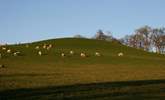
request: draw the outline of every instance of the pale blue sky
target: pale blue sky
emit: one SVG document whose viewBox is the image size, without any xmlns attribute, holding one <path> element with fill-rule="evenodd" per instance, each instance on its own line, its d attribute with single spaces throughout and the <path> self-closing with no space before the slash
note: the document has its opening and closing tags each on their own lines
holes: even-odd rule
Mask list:
<svg viewBox="0 0 165 100">
<path fill-rule="evenodd" d="M 90 37 L 94 35 L 98 29 L 102 29 L 105 31 L 111 31 L 115 37 L 119 38 L 127 34 L 132 34 L 136 28 L 144 25 L 148 25 L 154 27 L 160 27 L 165 26 L 165 0 L 0 0 L 0 42 L 2 43 L 9 42 L 7 43 L 24 42 L 28 42 L 51 38 L 64 37 L 72 36 L 76 34 L 79 34 Z"/>
</svg>

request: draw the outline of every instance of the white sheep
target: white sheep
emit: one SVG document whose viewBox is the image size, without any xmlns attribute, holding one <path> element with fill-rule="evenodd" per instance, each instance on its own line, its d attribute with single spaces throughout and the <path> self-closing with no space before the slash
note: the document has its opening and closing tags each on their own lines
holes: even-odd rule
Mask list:
<svg viewBox="0 0 165 100">
<path fill-rule="evenodd" d="M 95 52 L 95 56 L 100 56 L 102 55 L 98 52 Z"/>
<path fill-rule="evenodd" d="M 63 53 L 60 54 L 62 55 L 60 56 L 65 57 L 65 54 Z"/>
<path fill-rule="evenodd" d="M 38 46 L 36 46 L 35 49 L 37 50 L 41 47 Z"/>
<path fill-rule="evenodd" d="M 47 47 L 52 48 L 52 44 L 48 44 L 50 45 Z"/>
<path fill-rule="evenodd" d="M 38 53 L 39 56 L 42 56 L 42 52 L 40 50 Z"/>
<path fill-rule="evenodd" d="M 11 50 L 9 49 L 8 48 L 7 53 L 11 53 Z"/>
<path fill-rule="evenodd" d="M 72 56 L 74 53 L 74 51 L 71 50 L 70 53 Z"/>
<path fill-rule="evenodd" d="M 17 55 L 16 51 L 15 53 L 13 53 L 14 56 L 18 56 Z"/>
<path fill-rule="evenodd" d="M 46 49 L 46 44 L 44 44 L 43 47 L 43 49 Z"/>
<path fill-rule="evenodd" d="M 50 50 L 50 47 L 48 45 L 47 50 Z"/>
<path fill-rule="evenodd" d="M 2 47 L 2 50 L 6 50 L 6 48 L 4 47 Z"/>
<path fill-rule="evenodd" d="M 120 56 L 124 56 L 125 55 L 121 52 L 119 53 L 118 54 L 119 58 Z"/>
<path fill-rule="evenodd" d="M 17 56 L 21 53 L 18 51 L 13 53 L 14 56 Z"/>
<path fill-rule="evenodd" d="M 52 44 L 49 44 L 47 48 L 47 50 L 50 50 L 52 48 Z"/>
<path fill-rule="evenodd" d="M 81 53 L 80 56 L 82 57 L 86 57 L 86 54 L 85 53 Z"/>
</svg>

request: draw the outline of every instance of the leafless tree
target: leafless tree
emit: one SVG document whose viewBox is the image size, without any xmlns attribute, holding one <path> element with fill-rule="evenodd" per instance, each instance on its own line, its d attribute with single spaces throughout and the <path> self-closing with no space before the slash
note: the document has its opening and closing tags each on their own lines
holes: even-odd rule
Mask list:
<svg viewBox="0 0 165 100">
<path fill-rule="evenodd" d="M 147 51 L 149 50 L 151 41 L 150 39 L 152 38 L 150 38 L 151 34 L 151 27 L 147 26 L 145 26 L 140 28 L 139 28 L 135 31 L 138 39 L 138 41 L 140 44 L 140 48 L 142 48 Z"/>
<path fill-rule="evenodd" d="M 152 30 L 152 33 L 151 38 L 152 42 L 156 49 L 156 52 L 158 53 L 165 52 L 163 51 L 164 50 L 165 42 L 164 38 L 165 36 L 165 28 L 156 28 Z M 163 50 L 161 49 L 163 48 Z"/>
</svg>

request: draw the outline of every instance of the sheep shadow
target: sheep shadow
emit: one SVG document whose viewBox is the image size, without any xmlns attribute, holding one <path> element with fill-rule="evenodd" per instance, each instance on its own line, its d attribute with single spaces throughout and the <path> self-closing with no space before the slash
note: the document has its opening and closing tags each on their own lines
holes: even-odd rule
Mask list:
<svg viewBox="0 0 165 100">
<path fill-rule="evenodd" d="M 36 88 L 24 89 L 20 89 L 10 90 L 0 91 L 0 100 L 48 100 L 92 100 L 118 100 L 140 100 L 144 99 L 153 100 L 164 100 L 165 96 L 165 80 L 141 80 L 137 81 L 131 81 L 111 82 L 100 83 L 82 84 L 78 84 L 66 86 L 58 86 L 50 87 Z"/>
</svg>

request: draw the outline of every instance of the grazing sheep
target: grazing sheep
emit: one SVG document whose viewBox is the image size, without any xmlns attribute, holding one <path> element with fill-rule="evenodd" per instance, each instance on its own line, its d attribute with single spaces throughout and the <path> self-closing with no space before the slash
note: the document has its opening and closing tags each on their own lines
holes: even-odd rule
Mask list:
<svg viewBox="0 0 165 100">
<path fill-rule="evenodd" d="M 70 53 L 72 56 L 74 53 L 74 51 L 71 50 Z"/>
<path fill-rule="evenodd" d="M 80 56 L 82 57 L 86 57 L 86 54 L 85 53 L 81 53 Z"/>
<path fill-rule="evenodd" d="M 95 52 L 95 56 L 100 56 L 102 55 L 98 52 Z"/>
<path fill-rule="evenodd" d="M 119 53 L 118 54 L 119 58 L 120 56 L 124 56 L 125 55 L 121 52 Z"/>
<path fill-rule="evenodd" d="M 47 50 L 51 49 L 52 48 L 52 44 L 49 44 L 47 48 Z"/>
<path fill-rule="evenodd" d="M 41 47 L 38 46 L 36 46 L 35 49 L 37 50 Z"/>
<path fill-rule="evenodd" d="M 6 48 L 4 47 L 2 47 L 2 50 L 6 50 Z"/>
<path fill-rule="evenodd" d="M 47 47 L 47 50 L 50 50 L 50 47 Z"/>
<path fill-rule="evenodd" d="M 44 44 L 43 47 L 43 49 L 46 49 L 46 44 Z"/>
<path fill-rule="evenodd" d="M 47 47 L 52 48 L 52 44 L 48 44 L 50 45 Z"/>
<path fill-rule="evenodd" d="M 15 56 L 18 56 L 20 53 L 18 50 L 16 53 L 15 51 L 13 55 Z"/>
<path fill-rule="evenodd" d="M 14 56 L 18 56 L 17 55 L 16 51 L 15 53 L 13 53 Z"/>
<path fill-rule="evenodd" d="M 7 53 L 11 53 L 11 50 L 9 49 L 8 48 Z"/>
<path fill-rule="evenodd" d="M 4 68 L 6 66 L 2 64 L 1 66 L 0 64 L 0 68 Z"/>
<path fill-rule="evenodd" d="M 38 53 L 39 56 L 42 56 L 42 52 L 40 50 Z"/>
<path fill-rule="evenodd" d="M 44 44 L 43 46 L 43 50 L 44 49 L 50 50 L 52 48 L 52 44 L 46 45 L 48 44 Z"/>
<path fill-rule="evenodd" d="M 63 53 L 60 54 L 62 55 L 60 56 L 65 57 L 65 54 Z"/>
</svg>

